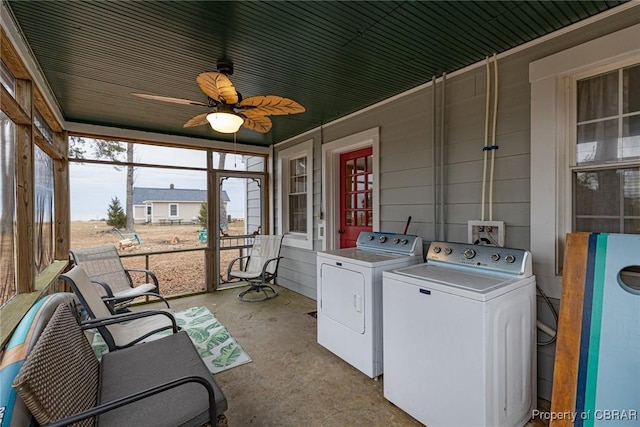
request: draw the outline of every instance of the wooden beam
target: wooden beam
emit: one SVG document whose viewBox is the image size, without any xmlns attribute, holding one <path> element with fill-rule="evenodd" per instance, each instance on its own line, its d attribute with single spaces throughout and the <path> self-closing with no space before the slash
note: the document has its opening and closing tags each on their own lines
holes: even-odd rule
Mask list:
<svg viewBox="0 0 640 427">
<path fill-rule="evenodd" d="M 54 185 L 55 197 L 54 210 L 55 226 L 54 233 L 55 239 L 54 256 L 56 260 L 64 260 L 69 258 L 70 242 L 70 200 L 69 177 L 68 144 L 67 132 L 61 132 L 54 135 L 54 143 L 59 150 L 63 150 L 61 158 L 54 159 Z"/>
<path fill-rule="evenodd" d="M 29 125 L 31 124 L 31 120 L 30 116 L 16 100 L 12 96 L 6 89 L 3 85 L 0 85 L 0 108 L 15 124 Z"/>
<path fill-rule="evenodd" d="M 29 79 L 31 78 L 27 69 L 8 38 L 3 28 L 0 28 L 0 51 L 2 60 L 14 76 L 19 79 Z"/>
<path fill-rule="evenodd" d="M 63 158 L 61 150 L 58 149 L 55 143 L 52 143 L 47 140 L 38 128 L 34 126 L 33 129 L 34 137 L 34 141 L 42 151 L 44 151 L 47 155 L 53 159 L 59 159 Z M 56 134 L 54 132 L 54 140 Z"/>
<path fill-rule="evenodd" d="M 42 94 L 38 88 L 34 86 L 34 101 L 36 109 L 37 109 L 42 117 L 46 122 L 53 132 L 60 132 L 63 130 L 61 125 L 56 119 L 45 100 Z"/>
</svg>

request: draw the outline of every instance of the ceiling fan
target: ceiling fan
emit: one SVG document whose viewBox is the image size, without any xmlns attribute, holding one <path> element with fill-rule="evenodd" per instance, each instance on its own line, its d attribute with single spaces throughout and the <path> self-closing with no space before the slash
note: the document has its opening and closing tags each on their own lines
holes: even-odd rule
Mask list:
<svg viewBox="0 0 640 427">
<path fill-rule="evenodd" d="M 223 133 L 236 133 L 241 126 L 264 134 L 272 128 L 272 120 L 267 116 L 276 115 L 298 114 L 306 111 L 302 105 L 292 99 L 274 95 L 253 96 L 244 99 L 236 90 L 228 76 L 233 74 L 233 65 L 226 61 L 218 61 L 217 72 L 204 72 L 198 75 L 196 80 L 200 88 L 207 96 L 207 102 L 140 93 L 132 93 L 132 95 L 143 98 L 186 105 L 194 105 L 208 107 L 209 111 L 195 116 L 188 120 L 182 127 L 195 127 L 209 123 L 214 130 Z"/>
</svg>

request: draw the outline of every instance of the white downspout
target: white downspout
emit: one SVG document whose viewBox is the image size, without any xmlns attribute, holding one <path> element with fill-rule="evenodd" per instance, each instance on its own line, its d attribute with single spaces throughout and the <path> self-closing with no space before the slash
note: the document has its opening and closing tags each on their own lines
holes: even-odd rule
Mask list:
<svg viewBox="0 0 640 427">
<path fill-rule="evenodd" d="M 436 185 L 437 176 L 436 147 L 437 131 L 436 127 L 437 123 L 436 118 L 437 113 L 436 108 L 437 108 L 436 91 L 436 78 L 434 75 L 432 78 L 432 142 L 432 189 L 433 187 L 432 196 L 432 211 L 433 216 L 432 239 L 437 240 L 436 234 L 437 232 L 437 189 Z"/>
<path fill-rule="evenodd" d="M 490 176 L 489 199 L 489 220 L 493 221 L 493 213 L 492 209 L 493 201 L 493 188 L 494 174 L 495 152 L 498 148 L 496 144 L 497 122 L 498 93 L 498 71 L 497 54 L 494 53 L 493 57 L 494 63 L 494 98 L 493 121 L 493 130 L 491 152 L 491 167 Z"/>
<path fill-rule="evenodd" d="M 481 202 L 481 220 L 485 221 L 485 203 L 486 185 L 487 163 L 488 157 L 487 150 L 488 152 L 489 129 L 490 95 L 490 66 L 489 57 L 486 57 L 486 94 L 485 117 L 484 145 L 483 152 L 483 166 Z"/>
<path fill-rule="evenodd" d="M 444 180 L 444 163 L 445 133 L 446 98 L 446 73 L 443 73 L 442 78 L 442 86 L 441 115 L 440 161 L 440 240 L 445 241 L 445 203 Z"/>
</svg>

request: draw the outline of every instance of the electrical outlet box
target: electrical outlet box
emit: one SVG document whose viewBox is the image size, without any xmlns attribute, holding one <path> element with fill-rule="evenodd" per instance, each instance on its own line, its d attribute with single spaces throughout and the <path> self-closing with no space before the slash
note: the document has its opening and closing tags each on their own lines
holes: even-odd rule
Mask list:
<svg viewBox="0 0 640 427">
<path fill-rule="evenodd" d="M 483 245 L 504 247 L 504 242 L 505 226 L 503 221 L 494 221 L 468 220 L 468 243 Z"/>
</svg>

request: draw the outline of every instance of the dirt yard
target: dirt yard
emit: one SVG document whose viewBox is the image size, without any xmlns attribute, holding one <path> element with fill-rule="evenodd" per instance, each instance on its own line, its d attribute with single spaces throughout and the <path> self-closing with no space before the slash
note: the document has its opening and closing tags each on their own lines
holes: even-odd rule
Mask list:
<svg viewBox="0 0 640 427">
<path fill-rule="evenodd" d="M 109 226 L 103 221 L 73 221 L 71 225 L 71 249 L 111 244 L 115 245 L 121 255 L 125 256 L 122 260 L 126 268 L 145 268 L 145 256 L 128 256 L 138 254 L 195 249 L 202 249 L 192 251 L 153 255 L 149 257 L 149 269 L 157 275 L 160 285 L 160 293 L 164 295 L 176 295 L 204 290 L 204 250 L 207 246 L 206 242 L 200 243 L 198 230 L 202 228 L 198 225 L 136 225 L 135 230 L 141 240 L 141 244 L 128 242 L 121 237 Z M 221 264 L 220 271 L 226 273 L 228 263 L 233 259 L 239 256 L 238 250 L 221 251 Z M 229 223 L 228 236 L 244 235 L 244 224 L 243 219 Z"/>
</svg>

